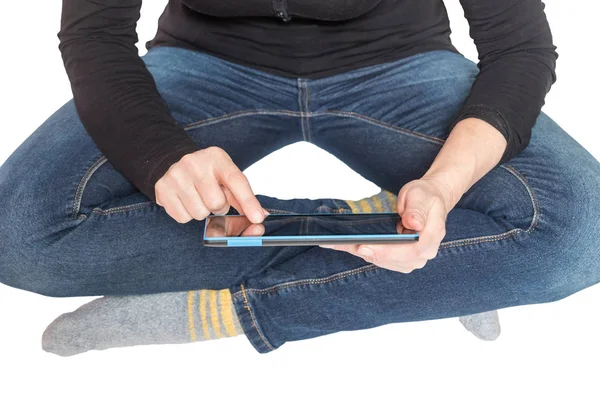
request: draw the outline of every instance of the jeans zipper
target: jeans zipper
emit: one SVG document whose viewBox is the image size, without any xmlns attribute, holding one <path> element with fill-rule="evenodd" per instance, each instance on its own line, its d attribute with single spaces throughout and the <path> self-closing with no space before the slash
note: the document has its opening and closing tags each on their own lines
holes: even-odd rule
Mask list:
<svg viewBox="0 0 600 400">
<path fill-rule="evenodd" d="M 287 0 L 272 0 L 272 5 L 276 15 L 281 18 L 284 22 L 287 22 L 291 20 L 291 18 L 288 13 L 287 8 Z"/>
</svg>

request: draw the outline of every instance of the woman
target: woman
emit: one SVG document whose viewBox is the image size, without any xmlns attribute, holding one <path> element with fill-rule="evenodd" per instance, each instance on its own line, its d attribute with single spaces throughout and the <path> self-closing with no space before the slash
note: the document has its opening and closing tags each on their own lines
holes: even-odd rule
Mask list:
<svg viewBox="0 0 600 400">
<path fill-rule="evenodd" d="M 462 0 L 481 61 L 479 67 L 458 54 L 450 42 L 447 16 L 440 0 L 232 1 L 170 0 L 146 55 L 137 57 L 135 26 L 142 0 L 64 1 L 59 45 L 75 97 L 44 122 L 0 167 L 0 189 L 3 193 L 0 266 L 0 282 L 48 296 L 121 295 L 199 292 L 186 300 L 199 311 L 190 314 L 191 341 L 244 333 L 258 352 L 271 352 L 287 341 L 398 322 L 460 316 L 511 306 L 555 301 L 598 282 L 600 273 L 598 242 L 600 163 L 541 111 L 545 96 L 554 80 L 556 53 L 540 0 Z M 316 247 L 215 249 L 204 247 L 198 238 L 208 213 L 226 213 L 231 207 L 259 223 L 263 212 L 354 212 L 354 203 L 336 199 L 286 201 L 254 194 L 241 170 L 275 150 L 302 139 L 328 151 L 386 191 L 399 195 L 395 207 L 406 227 L 420 231 L 421 240 L 414 244 L 334 247 L 337 251 Z"/>
</svg>

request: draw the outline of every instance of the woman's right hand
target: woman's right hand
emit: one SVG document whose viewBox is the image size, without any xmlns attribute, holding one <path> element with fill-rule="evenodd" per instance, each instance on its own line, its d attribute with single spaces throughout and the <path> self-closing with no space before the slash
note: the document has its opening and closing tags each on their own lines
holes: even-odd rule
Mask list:
<svg viewBox="0 0 600 400">
<path fill-rule="evenodd" d="M 165 208 L 166 212 L 179 223 L 187 223 L 192 219 L 203 220 L 212 212 L 216 214 L 226 214 L 229 210 L 230 205 L 254 223 L 261 223 L 267 213 L 256 198 L 246 177 L 224 150 L 216 146 L 212 146 L 183 156 L 179 161 L 172 165 L 168 170 L 155 184 L 156 203 Z"/>
</svg>

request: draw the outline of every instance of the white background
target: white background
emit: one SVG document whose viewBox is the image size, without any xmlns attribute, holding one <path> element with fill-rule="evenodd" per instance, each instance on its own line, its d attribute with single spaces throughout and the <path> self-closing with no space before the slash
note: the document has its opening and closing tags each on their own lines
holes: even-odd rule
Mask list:
<svg viewBox="0 0 600 400">
<path fill-rule="evenodd" d="M 64 399 L 211 398 L 325 398 L 331 396 L 335 398 L 425 398 L 442 397 L 474 399 L 517 398 L 598 398 L 596 381 L 599 356 L 600 314 L 596 306 L 600 300 L 600 287 L 591 287 L 558 302 L 500 310 L 503 332 L 496 342 L 482 342 L 463 329 L 457 319 L 450 319 L 390 325 L 362 331 L 342 332 L 309 340 L 288 343 L 268 355 L 259 355 L 244 336 L 194 344 L 142 346 L 90 352 L 66 359 L 41 350 L 41 332 L 59 314 L 70 311 L 95 297 L 52 298 L 0 285 L 0 399 L 21 399 L 57 395 Z M 0 6 L 2 47 L 0 67 L 1 93 L 0 164 L 47 118 L 72 96 L 57 46 L 60 17 L 60 1 L 5 2 Z M 597 13 L 582 11 L 579 2 L 548 0 L 546 9 L 560 57 L 558 61 L 558 80 L 546 99 L 545 111 L 599 160 L 600 146 L 597 124 L 600 87 L 596 67 L 590 60 L 597 48 Z M 304 197 L 328 197 L 358 199 L 376 193 L 379 189 L 327 153 L 305 143 L 292 145 L 267 157 L 245 170 L 255 192 L 283 198 Z M 474 61 L 477 55 L 458 1 L 447 1 L 455 46 Z M 143 44 L 154 36 L 158 17 L 166 4 L 166 0 L 145 3 L 138 26 L 140 55 L 145 54 Z M 296 160 L 308 157 L 315 161 L 296 170 Z"/>
</svg>

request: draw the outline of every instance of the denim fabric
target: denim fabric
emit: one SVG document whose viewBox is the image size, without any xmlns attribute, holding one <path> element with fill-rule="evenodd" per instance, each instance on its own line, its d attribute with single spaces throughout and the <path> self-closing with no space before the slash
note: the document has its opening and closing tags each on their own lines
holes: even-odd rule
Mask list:
<svg viewBox="0 0 600 400">
<path fill-rule="evenodd" d="M 393 323 L 460 316 L 519 305 L 556 301 L 600 281 L 600 163 L 545 114 L 539 116 L 529 146 L 512 160 L 493 169 L 464 195 L 447 219 L 447 234 L 436 257 L 422 269 L 405 274 L 380 268 L 350 254 L 317 247 L 214 248 L 202 246 L 203 220 L 179 224 L 141 193 L 110 165 L 85 131 L 71 99 L 51 116 L 0 166 L 0 283 L 55 297 L 140 294 L 201 289 L 229 288 L 244 332 L 257 351 L 270 352 L 285 343 L 346 330 L 363 329 Z M 194 51 L 171 47 L 155 47 L 142 57 L 175 118 L 200 145 L 223 147 L 242 170 L 273 151 L 294 142 L 307 141 L 326 150 L 381 188 L 397 193 L 404 184 L 424 174 L 446 139 L 449 125 L 465 99 L 478 71 L 476 64 L 450 51 L 434 51 L 321 79 L 293 79 L 273 75 Z M 259 202 L 272 213 L 317 212 L 352 212 L 343 199 L 278 199 L 258 194 Z"/>
</svg>

